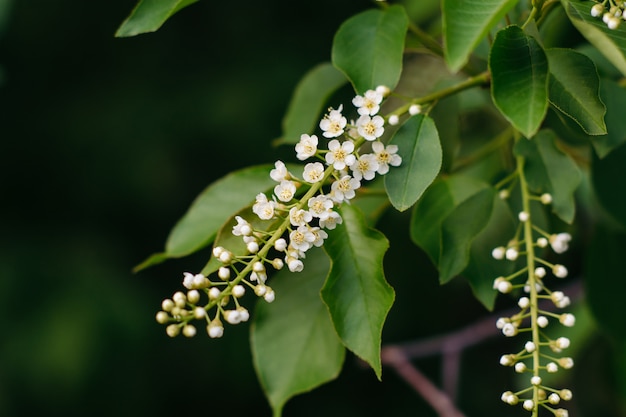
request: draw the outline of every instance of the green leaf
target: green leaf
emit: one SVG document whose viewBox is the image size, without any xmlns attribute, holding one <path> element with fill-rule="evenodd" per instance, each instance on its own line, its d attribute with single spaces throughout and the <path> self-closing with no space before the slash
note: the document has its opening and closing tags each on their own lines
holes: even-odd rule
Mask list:
<svg viewBox="0 0 626 417">
<path fill-rule="evenodd" d="M 576 0 L 574 1 L 562 0 L 562 3 L 571 22 L 581 34 L 605 56 L 616 67 L 620 70 L 623 75 L 626 75 L 626 37 L 623 27 L 611 31 L 601 19 L 591 16 L 590 12 L 591 8 L 595 3 L 590 1 L 584 1 Z"/>
<path fill-rule="evenodd" d="M 596 68 L 593 62 L 586 56 L 570 49 L 550 48 L 545 51 L 548 58 L 550 71 L 549 82 L 549 102 L 562 113 L 573 120 L 589 135 L 602 135 L 607 133 L 604 117 L 607 110 L 599 96 L 599 80 Z"/>
<path fill-rule="evenodd" d="M 341 370 L 345 355 L 345 350 L 335 331 L 326 306 L 322 301 L 319 293 L 330 267 L 329 259 L 320 248 L 307 252 L 306 267 L 297 276 L 285 269 L 275 275 L 270 283 L 277 295 L 276 300 L 270 304 L 261 301 L 257 305 L 251 333 L 251 344 L 255 369 L 264 391 L 272 407 L 274 416 L 279 417 L 286 402 L 295 395 L 309 391 L 337 377 Z"/>
<path fill-rule="evenodd" d="M 282 136 L 274 142 L 278 144 L 284 143 L 293 144 L 299 141 L 301 134 L 312 132 L 316 127 L 319 121 L 320 115 L 327 100 L 332 93 L 347 82 L 345 76 L 333 66 L 329 63 L 324 63 L 315 67 L 306 74 L 296 88 L 292 97 L 286 114 L 282 122 Z"/>
<path fill-rule="evenodd" d="M 515 224 L 508 205 L 498 196 L 494 194 L 493 210 L 486 226 L 475 238 L 471 245 L 469 262 L 462 274 L 468 281 L 476 298 L 489 310 L 493 310 L 497 294 L 493 287 L 493 282 L 496 277 L 509 275 L 514 271 L 515 263 L 494 259 L 491 254 L 491 249 L 502 245 L 509 241 L 515 234 Z"/>
<path fill-rule="evenodd" d="M 381 85 L 394 89 L 398 82 L 402 71 L 402 62 L 405 38 L 408 27 L 408 18 L 403 7 L 395 5 L 383 10 L 369 10 L 356 15 L 347 20 L 341 25 L 334 38 L 331 54 L 333 64 L 344 73 L 351 82 L 357 92 L 361 93 Z"/>
<path fill-rule="evenodd" d="M 324 246 L 332 261 L 331 271 L 322 290 L 322 298 L 328 307 L 336 330 L 344 345 L 371 366 L 380 380 L 382 371 L 380 356 L 382 329 L 387 315 L 393 303 L 395 296 L 393 289 L 385 280 L 383 268 L 383 258 L 388 246 L 386 238 L 378 231 L 368 228 L 362 215 L 357 209 L 349 205 L 344 205 L 341 209 L 343 223 L 330 233 Z"/>
<path fill-rule="evenodd" d="M 531 140 L 518 140 L 514 148 L 514 154 L 525 158 L 524 171 L 530 189 L 537 194 L 549 193 L 553 196 L 552 211 L 565 222 L 570 223 L 574 220 L 575 209 L 574 193 L 581 181 L 581 174 L 575 162 L 556 146 L 556 137 L 552 131 L 542 130 Z"/>
<path fill-rule="evenodd" d="M 441 250 L 438 267 L 440 283 L 446 283 L 464 270 L 469 262 L 471 244 L 476 237 L 486 226 L 491 217 L 495 192 L 493 188 L 485 188 L 468 198 L 456 207 L 447 217 L 442 224 L 441 233 Z"/>
<path fill-rule="evenodd" d="M 510 26 L 498 32 L 492 46 L 489 58 L 489 65 L 492 76 L 491 90 L 493 99 L 496 106 L 508 121 L 518 130 L 528 138 L 532 137 L 538 130 L 546 114 L 548 106 L 548 63 L 546 55 L 537 41 L 528 35 L 518 26 Z"/>
<path fill-rule="evenodd" d="M 445 59 L 451 71 L 456 72 L 466 64 L 470 55 L 495 24 L 516 4 L 518 0 L 444 0 L 442 6 L 444 42 L 444 53 Z"/>
<path fill-rule="evenodd" d="M 626 167 L 626 145 L 622 145 L 607 156 L 600 160 L 594 157 L 592 165 L 592 181 L 595 194 L 601 206 L 616 220 L 624 227 L 626 227 L 626 194 L 622 191 L 626 189 L 626 177 L 624 174 L 624 167 Z"/>
<path fill-rule="evenodd" d="M 131 13 L 121 25 L 114 36 L 119 37 L 129 37 L 148 32 L 153 32 L 159 29 L 170 17 L 183 8 L 188 6 L 199 0 L 140 0 Z"/>
<path fill-rule="evenodd" d="M 400 127 L 391 140 L 390 143 L 398 146 L 398 153 L 402 158 L 402 164 L 398 167 L 393 168 L 385 177 L 385 188 L 392 204 L 398 211 L 403 211 L 411 207 L 420 197 L 437 176 L 441 168 L 442 162 L 442 150 L 434 120 L 427 116 L 419 114 L 410 118 Z"/>
<path fill-rule="evenodd" d="M 215 238 L 222 226 L 232 215 L 247 207 L 252 205 L 257 194 L 271 188 L 276 182 L 270 178 L 269 173 L 273 166 L 267 165 L 261 165 L 242 169 L 231 173 L 215 182 L 205 189 L 194 201 L 186 213 L 177 223 L 171 231 L 166 242 L 165 249 L 163 253 L 153 255 L 136 267 L 136 271 L 156 264 L 170 258 L 177 258 L 186 256 L 210 244 Z"/>
<path fill-rule="evenodd" d="M 441 248 L 441 230 L 444 220 L 453 212 L 455 208 L 468 198 L 487 187 L 488 185 L 469 176 L 455 175 L 435 182 L 424 194 L 420 200 L 415 206 L 411 216 L 410 233 L 411 239 L 426 252 L 434 265 L 438 265 Z"/>
<path fill-rule="evenodd" d="M 626 253 L 626 234 L 622 233 L 611 232 L 601 227 L 597 227 L 591 242 L 587 248 L 584 276 L 585 284 L 585 295 L 591 310 L 599 326 L 608 335 L 617 341 L 626 342 L 626 334 L 624 330 L 624 319 L 625 313 L 623 298 L 626 291 L 626 281 L 624 277 L 624 272 L 623 260 Z"/>
<path fill-rule="evenodd" d="M 626 119 L 622 113 L 624 108 L 626 108 L 626 89 L 610 79 L 603 79 L 600 86 L 600 95 L 602 100 L 606 103 L 607 109 L 605 119 L 607 126 L 607 135 L 591 137 L 592 144 L 597 154 L 600 158 L 604 158 L 614 149 L 626 142 Z"/>
</svg>

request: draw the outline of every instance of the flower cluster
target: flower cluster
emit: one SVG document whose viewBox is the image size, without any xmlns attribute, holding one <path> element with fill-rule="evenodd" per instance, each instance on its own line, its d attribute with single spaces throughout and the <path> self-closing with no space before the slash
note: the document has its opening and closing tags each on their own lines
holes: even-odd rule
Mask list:
<svg viewBox="0 0 626 417">
<path fill-rule="evenodd" d="M 341 105 L 336 109 L 330 108 L 319 124 L 322 137 L 328 139 L 327 149 L 319 149 L 320 137 L 303 133 L 295 147 L 296 159 L 307 162 L 299 176 L 291 172 L 283 161 L 277 161 L 269 174 L 276 184 L 270 196 L 262 192 L 257 195 L 251 208 L 251 217 L 247 219 L 242 215 L 235 216 L 231 234 L 242 239 L 245 250 L 241 253 L 216 245 L 213 249 L 213 256 L 218 265 L 215 270 L 218 279 L 211 279 L 203 274 L 184 273 L 183 284 L 187 292 L 176 292 L 172 298 L 164 300 L 156 318 L 159 323 L 167 325 L 166 332 L 171 338 L 181 333 L 189 338 L 196 334 L 196 327 L 190 322 L 195 319 L 206 321 L 208 335 L 212 338 L 222 337 L 224 331 L 223 320 L 232 325 L 249 320 L 249 311 L 238 302 L 249 289 L 267 302 L 272 302 L 276 295 L 267 283 L 268 269 L 279 270 L 286 266 L 292 273 L 304 270 L 304 260 L 309 249 L 322 246 L 328 235 L 327 231 L 335 229 L 344 220 L 336 209 L 339 205 L 354 198 L 362 182 L 387 173 L 391 166 L 399 166 L 402 161 L 396 145 L 384 145 L 380 140 L 384 132 L 385 119 L 378 114 L 383 98 L 390 92 L 384 86 L 355 97 L 352 102 L 359 116 L 356 122 L 348 122 Z"/>
<path fill-rule="evenodd" d="M 523 211 L 518 214 L 519 227 L 515 237 L 505 246 L 497 247 L 491 251 L 494 258 L 500 260 L 517 261 L 519 257 L 524 256 L 526 261 L 523 267 L 509 276 L 496 278 L 493 283 L 493 288 L 502 293 L 520 292 L 521 296 L 518 300 L 519 312 L 509 317 L 502 317 L 497 320 L 496 325 L 506 337 L 513 337 L 519 334 L 529 335 L 521 351 L 502 355 L 499 363 L 504 366 L 513 367 L 516 372 L 529 374 L 529 386 L 517 392 L 506 391 L 501 396 L 502 401 L 511 405 L 521 404 L 524 409 L 535 413 L 540 406 L 547 409 L 556 416 L 568 417 L 567 409 L 555 407 L 562 401 L 568 401 L 573 397 L 569 389 L 555 389 L 543 384 L 541 373 L 555 373 L 562 369 L 569 369 L 573 367 L 573 358 L 559 355 L 570 346 L 570 340 L 565 337 L 551 338 L 543 331 L 553 320 L 568 328 L 575 325 L 575 316 L 565 312 L 555 312 L 570 305 L 570 298 L 560 291 L 551 291 L 545 283 L 546 277 L 550 274 L 557 278 L 564 278 L 569 274 L 565 266 L 551 263 L 535 254 L 536 250 L 543 250 L 550 247 L 554 253 L 561 254 L 568 250 L 571 237 L 569 233 L 549 234 L 531 223 L 530 213 Z M 550 204 L 552 199 L 550 194 L 528 197 L 540 201 L 544 204 Z M 540 307 L 540 300 L 547 303 L 553 307 Z"/>
<path fill-rule="evenodd" d="M 590 12 L 591 16 L 601 18 L 608 28 L 613 30 L 618 28 L 620 25 L 622 20 L 626 20 L 625 7 L 626 9 L 626 2 L 619 0 L 603 0 L 605 1 L 599 2 L 592 6 Z"/>
</svg>

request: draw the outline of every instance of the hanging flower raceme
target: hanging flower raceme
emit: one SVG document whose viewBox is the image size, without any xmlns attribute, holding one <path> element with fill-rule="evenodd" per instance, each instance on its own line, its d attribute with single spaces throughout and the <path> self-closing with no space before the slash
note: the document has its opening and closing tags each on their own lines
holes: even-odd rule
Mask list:
<svg viewBox="0 0 626 417">
<path fill-rule="evenodd" d="M 614 30 L 618 28 L 623 20 L 626 20 L 626 16 L 625 11 L 626 5 L 623 1 L 615 0 L 605 0 L 601 2 L 598 2 L 591 7 L 590 12 L 591 16 L 601 18 L 608 28 Z"/>
<path fill-rule="evenodd" d="M 389 89 L 380 87 L 353 98 L 356 111 L 360 116 L 355 124 L 349 124 L 343 113 L 343 106 L 328 111 L 319 124 L 323 137 L 328 138 L 327 149 L 320 149 L 320 141 L 316 135 L 303 134 L 295 146 L 296 158 L 301 161 L 316 159 L 305 164 L 299 175 L 289 171 L 285 163 L 278 160 L 269 177 L 276 182 L 272 194 L 258 193 L 250 209 L 257 219 L 235 216 L 231 235 L 241 238 L 245 246 L 245 253 L 241 254 L 221 246 L 214 246 L 212 254 L 218 265 L 214 279 L 202 274 L 183 273 L 183 285 L 188 292 L 177 291 L 171 299 L 164 300 L 156 317 L 158 322 L 167 325 L 166 332 L 171 338 L 181 333 L 192 338 L 197 332 L 192 320 L 205 321 L 207 334 L 212 338 L 223 337 L 225 322 L 233 325 L 249 320 L 249 311 L 239 303 L 249 289 L 270 304 L 277 296 L 267 283 L 268 269 L 279 270 L 286 266 L 292 272 L 301 272 L 305 266 L 306 252 L 312 248 L 322 246 L 330 231 L 344 222 L 336 207 L 354 198 L 363 181 L 388 172 L 390 166 L 399 166 L 402 161 L 396 146 L 383 144 L 380 139 L 384 132 L 385 119 L 377 114 L 384 97 L 389 93 Z M 374 153 L 367 153 L 360 147 L 367 142 Z"/>
<path fill-rule="evenodd" d="M 568 274 L 566 267 L 559 264 L 554 264 L 538 256 L 536 252 L 550 247 L 554 253 L 561 254 L 567 250 L 572 237 L 567 233 L 550 234 L 533 224 L 528 208 L 530 199 L 541 201 L 544 205 L 552 202 L 551 195 L 531 196 L 525 188 L 525 180 L 521 179 L 522 197 L 526 209 L 518 214 L 519 224 L 516 235 L 506 246 L 501 246 L 492 250 L 492 256 L 496 259 L 517 262 L 523 256 L 525 261 L 520 269 L 506 277 L 498 277 L 494 280 L 493 288 L 502 293 L 522 292 L 517 302 L 520 311 L 509 317 L 500 317 L 495 324 L 505 337 L 526 336 L 523 348 L 516 352 L 501 355 L 500 364 L 514 369 L 517 373 L 529 375 L 527 387 L 516 392 L 506 391 L 501 396 L 502 401 L 511 405 L 521 404 L 524 409 L 531 412 L 536 416 L 539 408 L 545 408 L 555 416 L 568 417 L 567 409 L 559 407 L 560 402 L 572 399 L 572 392 L 568 389 L 556 389 L 544 383 L 541 375 L 554 373 L 574 367 L 572 358 L 559 355 L 570 346 L 570 340 L 565 337 L 552 338 L 543 330 L 556 320 L 558 326 L 573 327 L 576 319 L 573 314 L 557 311 L 570 306 L 570 299 L 560 291 L 552 291 L 546 284 L 546 277 L 565 278 Z M 541 300 L 549 300 L 554 307 L 550 308 L 540 305 Z M 500 195 L 508 198 L 508 193 Z"/>
</svg>

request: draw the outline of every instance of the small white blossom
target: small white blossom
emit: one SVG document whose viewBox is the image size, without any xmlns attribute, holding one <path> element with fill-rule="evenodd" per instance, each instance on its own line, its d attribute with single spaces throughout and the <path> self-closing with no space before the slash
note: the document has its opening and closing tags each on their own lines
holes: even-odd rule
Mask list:
<svg viewBox="0 0 626 417">
<path fill-rule="evenodd" d="M 353 165 L 357 158 L 352 153 L 354 150 L 354 143 L 348 140 L 341 143 L 338 140 L 334 139 L 328 143 L 329 152 L 325 154 L 325 159 L 328 165 L 332 165 L 337 170 L 343 170 L 347 166 Z"/>
<path fill-rule="evenodd" d="M 280 182 L 284 180 L 289 179 L 289 174 L 285 165 L 281 160 L 275 162 L 275 168 L 270 171 L 270 177 L 275 181 Z"/>
<path fill-rule="evenodd" d="M 518 373 L 522 373 L 526 371 L 527 369 L 526 365 L 522 362 L 517 362 L 514 367 L 516 372 Z"/>
<path fill-rule="evenodd" d="M 303 270 L 304 266 L 303 262 L 300 260 L 295 258 L 289 257 L 288 257 L 286 262 L 288 267 L 291 272 L 300 272 Z"/>
<path fill-rule="evenodd" d="M 375 90 L 379 93 L 383 95 L 383 97 L 385 97 L 390 94 L 391 91 L 390 88 L 384 85 L 378 85 Z"/>
<path fill-rule="evenodd" d="M 267 291 L 265 293 L 263 297 L 266 302 L 271 303 L 275 300 L 275 294 L 273 290 L 271 288 L 267 287 Z"/>
<path fill-rule="evenodd" d="M 590 14 L 591 12 L 591 16 L 595 17 L 599 17 L 605 10 L 604 6 L 601 4 L 595 4 L 591 9 Z"/>
<path fill-rule="evenodd" d="M 287 247 L 287 242 L 284 238 L 280 238 L 275 241 L 274 246 L 275 249 L 280 252 L 284 251 Z"/>
<path fill-rule="evenodd" d="M 159 311 L 156 315 L 156 320 L 159 324 L 163 324 L 167 323 L 169 319 L 169 315 L 164 311 Z"/>
<path fill-rule="evenodd" d="M 530 305 L 530 301 L 529 298 L 524 296 L 525 297 L 521 297 L 518 301 L 518 306 L 523 309 L 528 307 Z"/>
<path fill-rule="evenodd" d="M 212 320 L 207 327 L 207 332 L 210 338 L 219 338 L 223 336 L 224 330 L 223 326 L 220 320 L 216 319 Z"/>
<path fill-rule="evenodd" d="M 530 217 L 528 212 L 524 211 L 522 211 L 518 213 L 518 218 L 521 222 L 525 222 L 528 221 Z"/>
<path fill-rule="evenodd" d="M 380 106 L 379 106 L 383 99 L 383 94 L 375 90 L 367 90 L 363 96 L 357 95 L 352 101 L 353 105 L 357 108 L 357 112 L 361 115 L 374 115 L 378 113 Z"/>
<path fill-rule="evenodd" d="M 393 114 L 388 117 L 388 124 L 394 126 L 398 124 L 399 124 L 399 116 L 394 114 Z"/>
<path fill-rule="evenodd" d="M 545 277 L 546 273 L 546 271 L 544 267 L 539 267 L 535 268 L 534 274 L 536 277 L 541 279 L 541 278 Z"/>
<path fill-rule="evenodd" d="M 276 202 L 272 200 L 268 200 L 266 195 L 263 193 L 259 193 L 256 197 L 256 201 L 252 208 L 252 210 L 260 219 L 264 220 L 268 220 L 274 217 L 275 212 Z"/>
<path fill-rule="evenodd" d="M 510 337 L 517 335 L 518 331 L 518 329 L 514 324 L 510 323 L 506 323 L 502 328 L 502 332 L 505 336 Z"/>
<path fill-rule="evenodd" d="M 516 248 L 510 247 L 512 248 L 508 248 L 505 253 L 505 256 L 507 260 L 514 261 L 518 258 L 519 254 L 517 248 Z"/>
<path fill-rule="evenodd" d="M 379 164 L 374 154 L 366 154 L 359 157 L 356 163 L 350 167 L 353 172 L 354 178 L 360 181 L 361 179 L 370 180 L 374 178 L 375 174 L 379 167 Z"/>
<path fill-rule="evenodd" d="M 515 362 L 515 355 L 509 354 L 504 354 L 506 355 L 502 355 L 500 359 L 500 364 L 503 366 L 510 366 L 514 364 Z"/>
<path fill-rule="evenodd" d="M 570 341 L 568 338 L 564 337 L 559 337 L 555 342 L 556 347 L 560 349 L 565 349 L 569 347 L 570 345 Z"/>
<path fill-rule="evenodd" d="M 169 337 L 173 337 L 177 336 L 180 332 L 180 328 L 179 326 L 175 324 L 172 324 L 166 327 L 166 333 Z"/>
<path fill-rule="evenodd" d="M 310 183 L 314 183 L 318 182 L 322 180 L 324 175 L 324 167 L 322 163 L 318 162 L 309 163 L 305 166 L 303 174 L 303 179 Z"/>
<path fill-rule="evenodd" d="M 549 373 L 554 373 L 558 372 L 558 366 L 556 363 L 552 362 L 551 362 L 547 364 L 546 365 L 546 371 Z"/>
<path fill-rule="evenodd" d="M 541 203 L 545 205 L 550 204 L 553 200 L 552 195 L 548 193 L 545 193 L 541 195 L 540 198 Z"/>
<path fill-rule="evenodd" d="M 297 250 L 306 251 L 311 248 L 312 244 L 315 239 L 314 234 L 305 226 L 299 226 L 296 230 L 292 231 L 289 236 L 290 238 L 290 245 L 297 249 Z"/>
<path fill-rule="evenodd" d="M 314 156 L 317 151 L 318 137 L 315 135 L 302 134 L 298 143 L 295 147 L 297 159 L 301 160 L 305 160 L 310 157 Z"/>
<path fill-rule="evenodd" d="M 532 385 L 533 385 L 537 386 L 541 384 L 542 380 L 543 379 L 539 376 L 533 376 L 530 381 Z"/>
<path fill-rule="evenodd" d="M 553 405 L 555 405 L 559 403 L 561 399 L 559 395 L 555 393 L 551 393 L 548 398 L 548 402 Z"/>
<path fill-rule="evenodd" d="M 398 148 L 396 145 L 390 145 L 386 146 L 382 143 L 378 141 L 372 143 L 372 149 L 376 157 L 379 166 L 377 170 L 378 174 L 385 175 L 389 170 L 389 166 L 399 166 L 402 162 L 402 158 L 397 154 Z"/>
<path fill-rule="evenodd" d="M 288 202 L 292 200 L 295 194 L 296 190 L 296 184 L 292 181 L 284 180 L 279 183 L 281 184 L 276 185 L 274 189 L 274 193 L 279 200 L 283 202 Z"/>
<path fill-rule="evenodd" d="M 296 207 L 292 207 L 289 212 L 289 216 L 291 225 L 296 226 L 303 226 L 307 224 L 311 221 L 313 217 L 311 213 L 303 209 L 299 209 Z"/>
<path fill-rule="evenodd" d="M 235 216 L 237 223 L 238 224 L 233 227 L 232 234 L 235 236 L 248 236 L 252 234 L 252 228 L 248 221 L 247 221 L 240 216 Z"/>
<path fill-rule="evenodd" d="M 572 314 L 567 313 L 559 316 L 559 319 L 560 323 L 567 327 L 573 327 L 575 324 L 575 316 Z"/>
<path fill-rule="evenodd" d="M 315 239 L 312 243 L 314 247 L 321 247 L 323 244 L 324 240 L 328 238 L 328 234 L 323 230 L 322 230 L 318 227 L 312 227 L 311 229 L 310 227 L 310 232 L 314 235 Z"/>
<path fill-rule="evenodd" d="M 529 353 L 533 353 L 531 352 L 535 351 L 536 347 L 535 343 L 531 341 L 527 341 L 525 345 L 525 350 Z"/>
<path fill-rule="evenodd" d="M 565 266 L 558 264 L 557 264 L 553 266 L 552 271 L 555 276 L 559 278 L 564 278 L 568 275 L 568 271 Z"/>
<path fill-rule="evenodd" d="M 236 310 L 225 310 L 223 314 L 224 318 L 229 324 L 233 324 L 233 325 L 237 324 L 241 322 L 241 318 L 239 312 Z"/>
<path fill-rule="evenodd" d="M 229 267 L 220 267 L 218 270 L 218 277 L 224 281 L 229 280 L 231 272 Z"/>
<path fill-rule="evenodd" d="M 258 252 L 259 250 L 259 244 L 258 244 L 255 239 L 254 241 L 250 241 L 247 243 L 246 244 L 246 248 L 249 253 L 253 254 Z"/>
<path fill-rule="evenodd" d="M 370 116 L 365 115 L 358 118 L 356 124 L 358 133 L 366 140 L 373 141 L 382 136 L 384 132 L 384 120 L 381 116 L 377 115 L 372 118 Z"/>
<path fill-rule="evenodd" d="M 324 219 L 320 219 L 319 223 L 320 227 L 330 230 L 332 230 L 336 228 L 337 224 L 341 224 L 343 220 L 341 216 L 337 212 L 331 211 L 328 216 L 328 217 Z"/>
<path fill-rule="evenodd" d="M 523 408 L 528 411 L 532 411 L 534 407 L 534 403 L 533 400 L 528 399 L 523 402 Z"/>
<path fill-rule="evenodd" d="M 345 175 L 340 179 L 333 182 L 331 186 L 330 198 L 337 203 L 354 198 L 356 194 L 355 190 L 361 187 L 360 181 L 348 175 Z"/>
<path fill-rule="evenodd" d="M 543 248 L 547 247 L 548 243 L 548 241 L 545 237 L 541 237 L 539 238 L 538 238 L 536 243 L 538 247 Z"/>
<path fill-rule="evenodd" d="M 218 288 L 214 287 L 212 287 L 209 291 L 208 295 L 210 300 L 214 300 L 218 299 L 221 294 L 221 292 Z"/>
<path fill-rule="evenodd" d="M 546 328 L 549 323 L 548 319 L 544 316 L 539 316 L 537 319 L 537 325 L 542 328 Z"/>
<path fill-rule="evenodd" d="M 340 136 L 344 133 L 344 129 L 347 123 L 346 119 L 341 113 L 343 108 L 341 105 L 337 110 L 333 109 L 329 109 L 329 113 L 321 120 L 319 126 L 323 132 L 323 136 L 328 138 L 332 138 Z"/>
<path fill-rule="evenodd" d="M 507 189 L 502 189 L 504 190 L 500 190 L 500 193 L 499 191 L 498 195 L 501 200 L 505 200 L 509 198 L 510 196 L 510 191 Z"/>
<path fill-rule="evenodd" d="M 279 258 L 274 258 L 271 263 L 274 268 L 274 269 L 279 270 L 283 268 L 284 264 L 283 260 Z"/>
<path fill-rule="evenodd" d="M 309 208 L 309 211 L 313 217 L 319 218 L 323 220 L 329 217 L 331 210 L 333 207 L 333 201 L 328 197 L 324 195 L 318 195 L 318 196 L 310 198 L 307 203 Z"/>
<path fill-rule="evenodd" d="M 574 362 L 572 358 L 568 357 L 563 357 L 558 360 L 560 366 L 565 369 L 570 369 L 574 366 Z M 569 400 L 567 399 L 562 396 L 562 398 L 565 400 Z M 570 400 L 571 398 L 571 391 L 570 393 Z"/>
</svg>

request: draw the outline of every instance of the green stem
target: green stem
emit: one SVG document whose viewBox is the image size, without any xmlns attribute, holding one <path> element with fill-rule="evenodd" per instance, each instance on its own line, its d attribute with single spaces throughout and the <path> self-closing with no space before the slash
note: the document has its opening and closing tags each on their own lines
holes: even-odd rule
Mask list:
<svg viewBox="0 0 626 417">
<path fill-rule="evenodd" d="M 409 29 L 417 38 L 424 46 L 424 47 L 432 52 L 437 55 L 443 57 L 443 49 L 441 45 L 434 39 L 424 31 L 416 25 L 410 22 Z"/>
<path fill-rule="evenodd" d="M 471 154 L 457 160 L 452 170 L 457 171 L 479 160 L 481 160 L 488 155 L 498 149 L 509 141 L 512 137 L 514 132 L 512 126 L 506 129 L 492 140 L 479 148 Z"/>
<path fill-rule="evenodd" d="M 417 98 L 396 109 L 393 113 L 399 115 L 407 112 L 411 105 L 417 104 L 421 105 L 439 100 L 476 86 L 487 85 L 490 80 L 490 73 L 486 71 L 475 76 L 469 78 L 455 85 L 443 89 L 422 97 L 421 98 Z"/>
<path fill-rule="evenodd" d="M 536 278 L 534 274 L 535 266 L 535 257 L 532 230 L 532 217 L 523 224 L 524 241 L 526 248 L 526 260 L 528 271 L 528 284 L 530 288 L 530 315 L 531 321 L 532 341 L 535 345 L 535 349 L 532 353 L 533 363 L 533 376 L 539 376 L 540 356 L 540 342 L 539 327 L 537 323 L 538 313 L 538 295 L 536 287 Z M 522 197 L 522 207 L 524 211 L 530 215 L 530 197 L 524 171 L 525 158 L 518 156 L 516 159 Z M 532 412 L 532 417 L 538 417 L 538 412 L 539 402 L 538 387 L 533 384 L 533 400 L 534 406 Z"/>
</svg>

